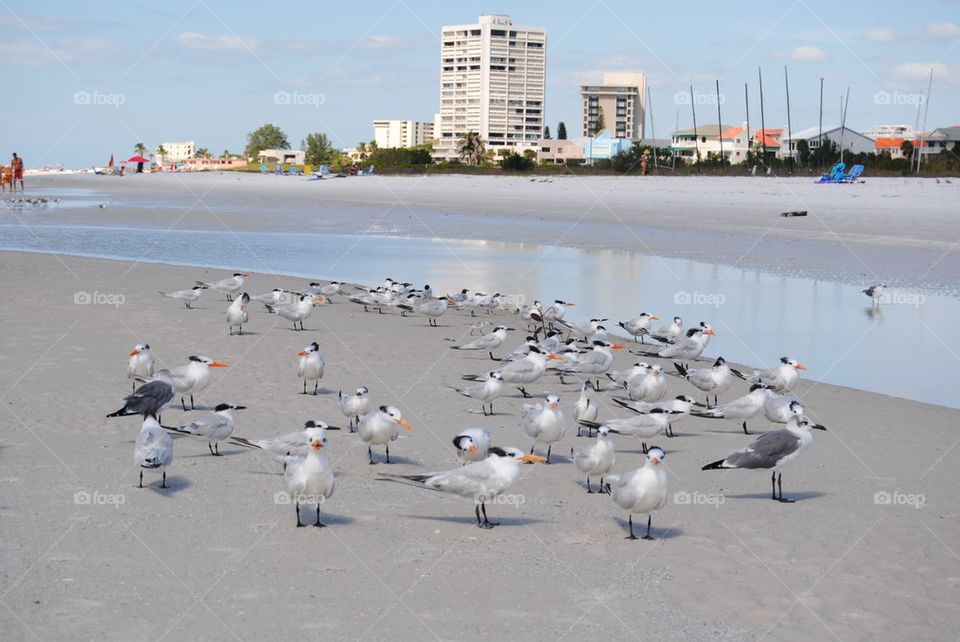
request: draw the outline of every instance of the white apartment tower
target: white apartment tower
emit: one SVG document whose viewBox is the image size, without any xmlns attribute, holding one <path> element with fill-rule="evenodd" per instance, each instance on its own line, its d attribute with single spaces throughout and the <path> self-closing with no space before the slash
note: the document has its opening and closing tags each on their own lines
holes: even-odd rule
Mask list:
<svg viewBox="0 0 960 642">
<path fill-rule="evenodd" d="M 438 142 L 433 154 L 437 160 L 452 160 L 458 157 L 457 149 L 460 138 L 470 130 L 479 133 L 487 148 L 499 156 L 528 148 L 535 149 L 544 125 L 546 32 L 544 28 L 521 27 L 513 24 L 509 16 L 482 15 L 477 24 L 442 27 L 441 42 L 441 90 L 439 120 L 434 136 Z"/>
<path fill-rule="evenodd" d="M 618 72 L 604 72 L 600 85 L 582 85 L 580 90 L 582 102 L 581 136 L 593 136 L 600 133 L 597 129 L 599 114 L 603 114 L 604 129 L 611 137 L 638 140 L 644 138 L 644 133 L 646 80 L 644 73 Z"/>
<path fill-rule="evenodd" d="M 430 143 L 433 138 L 434 123 L 410 120 L 374 120 L 373 124 L 374 132 L 374 140 L 379 148 L 411 148 Z"/>
</svg>

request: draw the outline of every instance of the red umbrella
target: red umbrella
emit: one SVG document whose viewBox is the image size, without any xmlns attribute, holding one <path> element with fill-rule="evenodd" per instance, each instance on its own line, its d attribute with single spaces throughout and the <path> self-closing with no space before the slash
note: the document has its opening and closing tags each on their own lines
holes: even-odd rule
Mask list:
<svg viewBox="0 0 960 642">
<path fill-rule="evenodd" d="M 132 163 L 145 163 L 150 162 L 149 160 L 140 156 L 135 156 L 130 158 L 125 162 Z"/>
</svg>

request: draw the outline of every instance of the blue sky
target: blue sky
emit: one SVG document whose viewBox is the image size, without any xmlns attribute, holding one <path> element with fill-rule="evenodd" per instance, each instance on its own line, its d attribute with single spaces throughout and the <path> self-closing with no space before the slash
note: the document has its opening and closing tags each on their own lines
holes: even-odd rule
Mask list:
<svg viewBox="0 0 960 642">
<path fill-rule="evenodd" d="M 431 119 L 438 106 L 440 26 L 474 22 L 480 13 L 509 14 L 519 24 L 548 28 L 546 120 L 555 135 L 557 121 L 564 120 L 572 137 L 579 128 L 578 84 L 597 81 L 603 70 L 647 72 L 657 136 L 691 125 L 688 86 L 694 84 L 698 123 L 717 122 L 713 80 L 720 78 L 724 123 L 744 121 L 744 83 L 749 83 L 752 128 L 760 124 L 756 68 L 763 67 L 767 127 L 785 126 L 784 65 L 789 66 L 793 130 L 816 125 L 820 76 L 825 78 L 825 124 L 840 122 L 840 96 L 850 87 L 848 125 L 861 131 L 882 123 L 914 123 L 931 66 L 935 71 L 927 128 L 960 123 L 960 3 L 955 0 L 804 2 L 645 2 L 608 0 L 487 2 L 416 0 L 371 0 L 349 3 L 187 0 L 134 6 L 132 2 L 50 2 L 0 0 L 0 81 L 4 89 L 0 156 L 17 150 L 30 166 L 64 163 L 69 166 L 104 164 L 111 152 L 124 157 L 139 140 L 152 149 L 162 141 L 191 139 L 215 152 L 243 150 L 246 132 L 267 121 L 283 127 L 295 148 L 308 132 L 324 131 L 341 147 L 371 139 L 373 118 Z M 277 91 L 291 98 L 288 104 L 276 104 Z"/>
</svg>

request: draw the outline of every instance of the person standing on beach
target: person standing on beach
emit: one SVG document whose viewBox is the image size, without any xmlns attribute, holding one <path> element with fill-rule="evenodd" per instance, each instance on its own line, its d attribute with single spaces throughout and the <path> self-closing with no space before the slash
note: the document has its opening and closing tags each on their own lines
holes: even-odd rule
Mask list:
<svg viewBox="0 0 960 642">
<path fill-rule="evenodd" d="M 0 165 L 0 193 L 5 193 L 6 189 L 6 186 L 9 182 L 11 185 L 11 192 L 13 191 L 12 180 L 13 173 L 12 168 L 4 165 Z"/>
<path fill-rule="evenodd" d="M 17 153 L 13 153 L 11 164 L 12 172 L 13 174 L 11 187 L 14 192 L 16 188 L 16 183 L 19 179 L 20 183 L 21 192 L 24 192 L 23 171 L 24 171 L 22 158 L 18 157 Z"/>
</svg>

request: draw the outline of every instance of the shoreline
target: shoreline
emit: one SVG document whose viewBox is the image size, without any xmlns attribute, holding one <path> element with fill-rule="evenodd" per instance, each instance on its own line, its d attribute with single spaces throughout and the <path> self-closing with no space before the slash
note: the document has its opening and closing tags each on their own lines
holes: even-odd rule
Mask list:
<svg viewBox="0 0 960 642">
<path fill-rule="evenodd" d="M 736 179 L 717 186 L 717 179 L 701 178 L 700 191 L 722 193 L 696 193 L 676 186 L 681 177 L 603 178 L 558 177 L 547 184 L 514 177 L 433 176 L 421 177 L 361 177 L 311 182 L 289 177 L 203 173 L 196 175 L 146 175 L 108 183 L 112 177 L 44 176 L 41 189 L 73 188 L 102 189 L 107 200 L 117 201 L 90 219 L 85 208 L 47 209 L 44 220 L 63 224 L 168 227 L 216 230 L 366 234 L 543 244 L 579 249 L 624 251 L 738 267 L 777 274 L 865 285 L 881 281 L 897 287 L 960 295 L 954 274 L 960 271 L 960 252 L 951 204 L 954 185 L 939 185 L 928 179 L 876 179 L 861 186 L 815 186 L 802 179 Z M 923 219 L 907 220 L 901 215 L 898 188 L 903 187 L 907 201 L 919 200 Z M 780 219 L 779 211 L 810 208 L 810 218 Z M 494 194 L 475 203 L 473 193 Z"/>
</svg>

